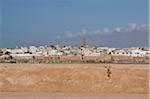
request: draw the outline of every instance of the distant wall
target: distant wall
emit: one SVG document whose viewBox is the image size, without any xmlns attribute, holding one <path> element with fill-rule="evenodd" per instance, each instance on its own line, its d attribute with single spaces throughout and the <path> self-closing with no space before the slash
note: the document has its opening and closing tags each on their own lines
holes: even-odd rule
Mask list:
<svg viewBox="0 0 150 99">
<path fill-rule="evenodd" d="M 0 91 L 3 92 L 23 92 L 38 92 L 36 91 L 45 92 L 76 92 L 103 93 L 148 93 L 148 65 L 144 64 L 127 64 L 129 65 L 122 64 L 62 64 L 11 64 L 0 64 Z M 110 70 L 111 74 L 109 79 L 108 77 L 108 71 L 106 67 L 105 69 L 105 66 L 109 66 L 110 65 Z"/>
</svg>

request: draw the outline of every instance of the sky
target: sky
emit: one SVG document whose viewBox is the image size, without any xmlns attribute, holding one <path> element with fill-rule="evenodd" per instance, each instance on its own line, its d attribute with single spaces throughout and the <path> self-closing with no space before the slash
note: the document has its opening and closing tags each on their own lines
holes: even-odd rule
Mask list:
<svg viewBox="0 0 150 99">
<path fill-rule="evenodd" d="M 96 45 L 114 47 L 128 47 L 135 46 L 144 47 L 148 46 L 148 15 L 148 0 L 0 0 L 0 47 L 14 47 L 19 46 L 42 45 L 62 44 L 73 45 L 80 45 L 85 36 L 89 45 Z"/>
</svg>

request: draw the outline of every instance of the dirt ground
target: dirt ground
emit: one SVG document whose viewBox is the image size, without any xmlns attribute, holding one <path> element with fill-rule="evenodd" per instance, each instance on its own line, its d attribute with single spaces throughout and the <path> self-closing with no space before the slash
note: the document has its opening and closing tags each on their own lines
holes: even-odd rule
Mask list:
<svg viewBox="0 0 150 99">
<path fill-rule="evenodd" d="M 14 92 L 9 92 L 11 93 L 0 93 L 0 98 L 3 99 L 149 99 L 149 96 L 146 94 L 75 94 L 69 93 L 71 94 L 65 93 L 66 94 L 62 93 L 32 93 L 34 92 L 28 93 L 30 92 L 26 93 L 22 92 L 21 93 L 17 92 L 18 93 Z"/>
<path fill-rule="evenodd" d="M 148 70 L 149 72 L 148 64 L 0 64 L 0 92 L 41 92 L 62 93 L 125 93 L 130 94 L 135 93 L 142 94 L 140 93 L 147 94 L 148 92 L 149 87 L 148 85 L 149 81 L 148 76 Z"/>
</svg>

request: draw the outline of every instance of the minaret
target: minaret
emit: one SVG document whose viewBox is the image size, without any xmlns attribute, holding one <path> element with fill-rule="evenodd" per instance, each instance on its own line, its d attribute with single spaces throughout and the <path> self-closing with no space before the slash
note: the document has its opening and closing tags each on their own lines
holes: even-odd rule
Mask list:
<svg viewBox="0 0 150 99">
<path fill-rule="evenodd" d="M 89 47 L 88 46 L 87 40 L 86 39 L 86 35 L 84 35 L 82 45 L 81 46 L 85 48 Z"/>
</svg>

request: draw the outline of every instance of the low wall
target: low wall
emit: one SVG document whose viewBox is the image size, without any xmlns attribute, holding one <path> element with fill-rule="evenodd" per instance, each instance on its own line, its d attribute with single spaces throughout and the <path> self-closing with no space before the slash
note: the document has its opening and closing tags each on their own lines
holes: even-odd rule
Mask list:
<svg viewBox="0 0 150 99">
<path fill-rule="evenodd" d="M 74 92 L 79 93 L 83 92 L 90 93 L 148 93 L 148 65 L 144 64 L 126 64 L 128 65 L 122 64 L 62 64 L 10 64 L 0 64 L 0 91 L 3 92 L 34 92 Z M 108 69 L 104 67 L 109 65 L 110 67 L 111 76 L 108 78 Z"/>
</svg>

